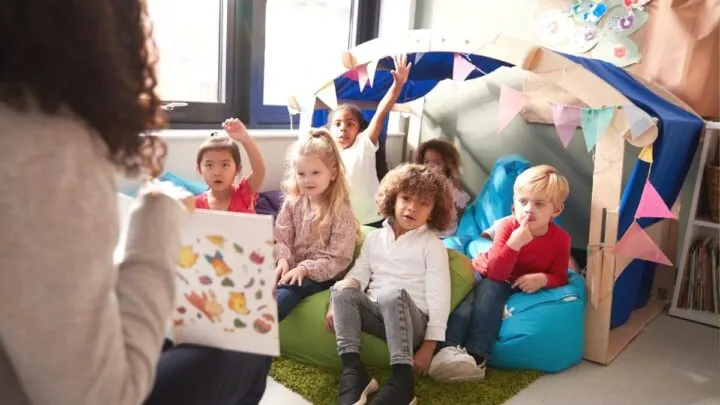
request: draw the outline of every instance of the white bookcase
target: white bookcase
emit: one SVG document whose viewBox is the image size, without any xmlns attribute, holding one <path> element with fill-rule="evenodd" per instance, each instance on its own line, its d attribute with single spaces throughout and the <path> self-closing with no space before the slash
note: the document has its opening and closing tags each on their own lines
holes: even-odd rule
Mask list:
<svg viewBox="0 0 720 405">
<path fill-rule="evenodd" d="M 696 177 L 683 245 L 675 283 L 671 306 L 669 311 L 670 315 L 720 328 L 720 315 L 712 312 L 699 311 L 677 307 L 682 282 L 686 269 L 685 262 L 690 249 L 694 241 L 701 237 L 714 237 L 720 240 L 720 224 L 713 222 L 708 219 L 698 215 L 698 205 L 702 187 L 704 183 L 705 169 L 709 156 L 713 158 L 718 151 L 720 128 L 720 122 L 706 122 L 705 131 L 701 141 L 701 153 L 697 170 Z"/>
</svg>

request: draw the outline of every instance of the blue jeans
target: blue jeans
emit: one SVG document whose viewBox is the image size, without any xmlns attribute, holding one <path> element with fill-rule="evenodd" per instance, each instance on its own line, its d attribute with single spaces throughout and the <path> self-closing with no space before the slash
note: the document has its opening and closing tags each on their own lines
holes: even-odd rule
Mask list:
<svg viewBox="0 0 720 405">
<path fill-rule="evenodd" d="M 335 280 L 332 280 L 324 282 L 316 282 L 308 278 L 305 278 L 301 286 L 295 285 L 282 285 L 277 288 L 277 295 L 278 313 L 279 321 L 283 321 L 300 302 L 303 299 L 314 294 L 328 289 L 334 284 Z"/>
<path fill-rule="evenodd" d="M 506 282 L 497 282 L 486 278 L 479 279 L 471 291 L 451 314 L 448 320 L 446 335 L 446 341 L 439 345 L 439 347 L 458 346 L 466 348 L 469 353 L 488 358 L 490 355 L 501 325 L 504 308 L 506 301 L 513 292 L 511 285 Z"/>
</svg>

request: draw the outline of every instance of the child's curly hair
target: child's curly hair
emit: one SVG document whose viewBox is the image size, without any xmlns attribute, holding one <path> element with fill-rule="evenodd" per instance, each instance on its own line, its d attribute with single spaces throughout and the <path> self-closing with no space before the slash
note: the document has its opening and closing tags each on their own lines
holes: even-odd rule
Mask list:
<svg viewBox="0 0 720 405">
<path fill-rule="evenodd" d="M 445 231 L 450 224 L 455 213 L 448 181 L 445 175 L 440 171 L 425 165 L 410 163 L 405 163 L 389 171 L 382 181 L 376 197 L 378 212 L 386 218 L 394 217 L 396 199 L 400 193 L 406 193 L 414 197 L 431 199 L 434 204 L 427 224 L 429 228 L 439 231 Z"/>
<path fill-rule="evenodd" d="M 459 152 L 455 146 L 449 141 L 442 139 L 433 139 L 422 143 L 419 147 L 415 159 L 415 163 L 422 164 L 424 163 L 425 154 L 431 150 L 440 154 L 443 159 L 445 167 L 445 175 L 454 182 L 460 182 L 460 163 L 461 161 Z"/>
</svg>

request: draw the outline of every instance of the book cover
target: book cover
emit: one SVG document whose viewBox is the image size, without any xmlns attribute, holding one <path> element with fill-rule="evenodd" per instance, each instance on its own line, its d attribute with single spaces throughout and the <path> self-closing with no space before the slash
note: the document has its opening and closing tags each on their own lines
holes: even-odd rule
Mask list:
<svg viewBox="0 0 720 405">
<path fill-rule="evenodd" d="M 273 216 L 233 213 L 220 211 L 196 210 L 185 224 L 181 232 L 181 248 L 174 274 L 176 278 L 176 299 L 167 327 L 167 336 L 177 344 L 187 343 L 264 355 L 279 356 L 279 338 L 277 318 L 277 303 L 273 293 L 274 266 L 272 257 L 273 247 Z M 120 240 L 115 253 L 116 263 L 122 256 L 123 236 L 126 230 L 128 215 L 134 199 L 118 194 L 118 208 L 120 219 Z"/>
</svg>

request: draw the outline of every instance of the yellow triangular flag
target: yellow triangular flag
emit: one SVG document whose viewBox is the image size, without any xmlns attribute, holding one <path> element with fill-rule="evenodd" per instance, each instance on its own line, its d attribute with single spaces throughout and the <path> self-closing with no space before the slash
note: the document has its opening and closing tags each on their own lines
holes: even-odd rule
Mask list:
<svg viewBox="0 0 720 405">
<path fill-rule="evenodd" d="M 645 146 L 640 153 L 638 157 L 639 159 L 649 163 L 653 163 L 653 144 L 652 144 Z"/>
<path fill-rule="evenodd" d="M 331 81 L 319 91 L 316 94 L 317 98 L 321 100 L 327 107 L 331 109 L 335 109 L 338 104 L 336 90 L 334 83 L 334 81 Z"/>
</svg>

